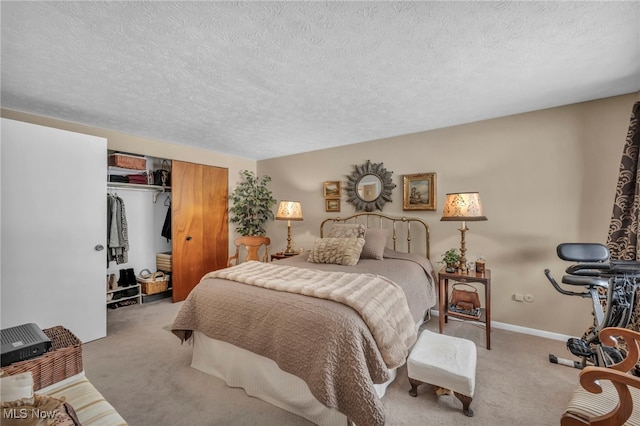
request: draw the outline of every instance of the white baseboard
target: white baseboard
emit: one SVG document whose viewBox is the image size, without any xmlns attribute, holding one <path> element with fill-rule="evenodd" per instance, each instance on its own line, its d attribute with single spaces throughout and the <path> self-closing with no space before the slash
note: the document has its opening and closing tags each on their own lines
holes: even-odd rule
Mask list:
<svg viewBox="0 0 640 426">
<path fill-rule="evenodd" d="M 570 336 L 548 331 L 535 329 L 530 328 L 516 325 L 499 322 L 495 321 L 491 321 L 492 328 L 494 328 L 521 333 L 549 339 L 561 341 L 566 341 L 570 338 L 576 336 Z M 435 310 L 431 310 L 433 316 L 439 316 L 439 311 Z M 457 318 L 449 317 L 449 320 L 458 320 Z"/>
</svg>

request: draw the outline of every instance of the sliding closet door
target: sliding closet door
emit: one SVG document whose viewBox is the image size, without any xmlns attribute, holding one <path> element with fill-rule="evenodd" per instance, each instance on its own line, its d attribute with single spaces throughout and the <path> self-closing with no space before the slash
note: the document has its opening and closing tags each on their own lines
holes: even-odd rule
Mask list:
<svg viewBox="0 0 640 426">
<path fill-rule="evenodd" d="M 228 256 L 228 216 L 227 211 L 228 169 L 172 160 L 172 167 L 172 268 L 173 302 L 184 300 L 205 273 L 226 267 Z"/>
<path fill-rule="evenodd" d="M 2 118 L 1 141 L 1 282 L 0 292 L 2 328 L 33 322 L 43 329 L 62 324 L 84 342 L 106 336 L 106 308 L 105 301 L 106 279 L 106 217 L 106 164 L 107 148 L 106 139 Z"/>
</svg>

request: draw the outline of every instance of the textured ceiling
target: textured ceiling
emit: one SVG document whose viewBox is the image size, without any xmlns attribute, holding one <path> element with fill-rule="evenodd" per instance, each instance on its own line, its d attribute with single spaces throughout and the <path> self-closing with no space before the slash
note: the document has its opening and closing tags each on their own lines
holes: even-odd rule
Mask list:
<svg viewBox="0 0 640 426">
<path fill-rule="evenodd" d="M 640 2 L 90 2 L 0 2 L 1 21 L 1 107 L 255 159 L 263 159 L 433 129 L 534 110 L 640 91 Z"/>
</svg>

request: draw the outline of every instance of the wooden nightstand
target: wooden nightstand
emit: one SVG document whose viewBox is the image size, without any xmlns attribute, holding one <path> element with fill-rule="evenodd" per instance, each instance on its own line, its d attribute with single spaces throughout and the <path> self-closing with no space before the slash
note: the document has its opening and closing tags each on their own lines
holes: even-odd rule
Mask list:
<svg viewBox="0 0 640 426">
<path fill-rule="evenodd" d="M 277 252 L 279 253 L 272 254 L 271 257 L 271 261 L 283 259 L 291 257 L 300 254 L 298 253 L 286 254 L 282 252 Z"/>
<path fill-rule="evenodd" d="M 466 273 L 455 272 L 450 274 L 443 269 L 438 273 L 439 283 L 439 331 L 442 335 L 444 328 L 444 323 L 448 322 L 448 316 L 464 319 L 468 321 L 468 317 L 459 315 L 449 310 L 449 279 L 455 282 L 470 283 L 479 283 L 484 285 L 485 289 L 485 301 L 486 307 L 481 308 L 481 315 L 477 322 L 485 323 L 486 327 L 486 348 L 490 349 L 491 318 L 490 311 L 491 301 L 490 303 L 491 287 L 491 271 L 487 268 L 484 273 L 478 273 L 474 271 L 470 271 Z"/>
</svg>

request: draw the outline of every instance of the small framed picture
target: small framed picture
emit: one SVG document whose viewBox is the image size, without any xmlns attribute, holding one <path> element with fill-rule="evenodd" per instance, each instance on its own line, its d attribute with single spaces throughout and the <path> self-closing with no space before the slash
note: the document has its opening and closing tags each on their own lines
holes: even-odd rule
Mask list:
<svg viewBox="0 0 640 426">
<path fill-rule="evenodd" d="M 326 212 L 340 212 L 340 199 L 326 199 L 325 202 L 325 206 Z"/>
<path fill-rule="evenodd" d="M 436 173 L 422 173 L 414 174 L 404 175 L 403 184 L 403 210 L 436 210 Z"/>
<path fill-rule="evenodd" d="M 328 181 L 323 183 L 323 195 L 325 199 L 336 199 L 341 197 L 341 181 Z"/>
</svg>

